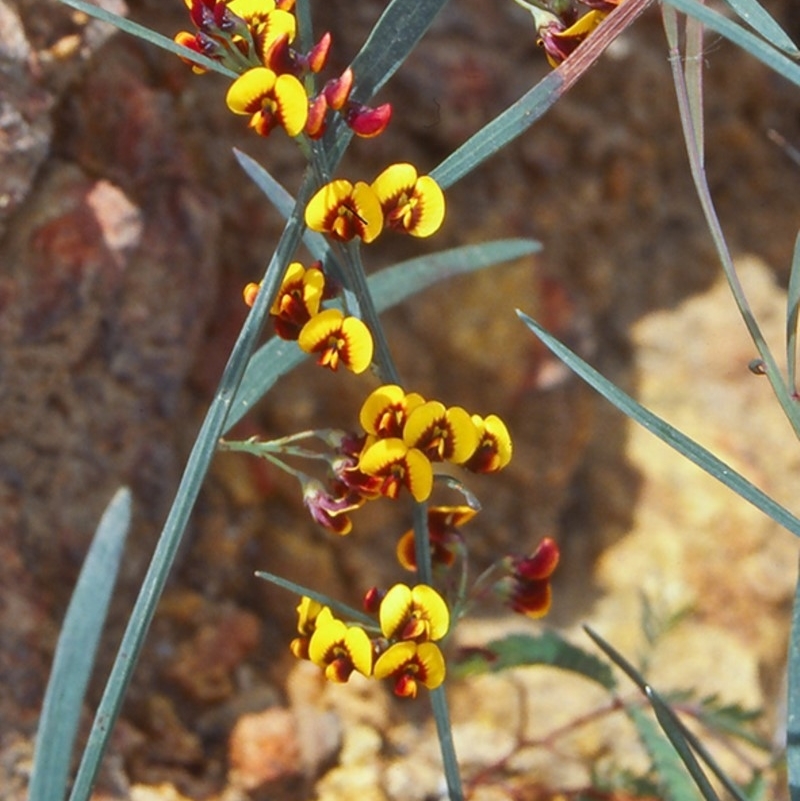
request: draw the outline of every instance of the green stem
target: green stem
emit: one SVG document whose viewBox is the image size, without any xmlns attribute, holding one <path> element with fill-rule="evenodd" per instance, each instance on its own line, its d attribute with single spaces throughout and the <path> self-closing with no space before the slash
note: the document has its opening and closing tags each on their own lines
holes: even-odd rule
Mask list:
<svg viewBox="0 0 800 801">
<path fill-rule="evenodd" d="M 456 757 L 444 684 L 431 691 L 431 700 L 443 762 L 443 766 L 448 789 L 449 801 L 463 801 L 464 797 L 460 774 Z"/>
<path fill-rule="evenodd" d="M 359 305 L 362 318 L 372 333 L 375 343 L 375 361 L 379 378 L 383 383 L 396 384 L 401 384 L 399 373 L 393 360 L 385 333 L 371 293 L 368 286 L 364 268 L 361 260 L 359 243 L 351 243 L 343 248 L 345 273 L 350 283 L 350 288 L 355 295 Z"/>
</svg>

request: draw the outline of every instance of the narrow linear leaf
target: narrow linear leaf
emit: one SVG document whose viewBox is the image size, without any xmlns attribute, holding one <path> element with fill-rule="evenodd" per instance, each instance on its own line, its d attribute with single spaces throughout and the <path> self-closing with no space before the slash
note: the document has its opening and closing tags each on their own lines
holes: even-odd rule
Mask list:
<svg viewBox="0 0 800 801">
<path fill-rule="evenodd" d="M 449 0 L 392 0 L 386 8 L 351 65 L 356 77 L 356 83 L 353 89 L 353 97 L 360 102 L 368 102 L 399 68 L 427 31 L 435 18 Z"/>
<path fill-rule="evenodd" d="M 648 754 L 657 775 L 657 781 L 663 798 L 667 801 L 698 801 L 698 792 L 687 775 L 674 742 L 664 736 L 650 718 L 640 709 L 632 707 L 626 711 L 636 727 L 639 738 Z M 712 796 L 706 796 L 707 801 L 720 801 L 712 791 Z M 702 771 L 694 759 L 694 764 L 702 776 Z M 692 759 L 691 752 L 686 746 L 685 750 Z M 703 774 L 703 780 L 708 783 Z"/>
<path fill-rule="evenodd" d="M 208 70 L 216 72 L 232 79 L 236 78 L 237 74 L 216 61 L 176 43 L 176 42 L 142 25 L 83 0 L 58 0 L 63 4 L 80 11 L 92 17 L 115 26 L 120 30 L 150 43 L 164 50 L 182 58 L 186 58 Z"/>
<path fill-rule="evenodd" d="M 543 343 L 571 369 L 623 413 L 640 424 L 657 437 L 746 500 L 796 536 L 800 536 L 800 520 L 709 451 L 640 404 L 613 384 L 524 313 L 518 310 L 518 316 Z"/>
<path fill-rule="evenodd" d="M 800 577 L 796 587 L 793 607 L 792 622 L 788 659 L 787 731 L 786 736 L 787 764 L 788 781 L 791 801 L 800 801 Z"/>
<path fill-rule="evenodd" d="M 696 0 L 663 0 L 665 2 L 682 12 L 697 18 L 709 28 L 715 31 L 758 59 L 791 82 L 800 85 L 800 64 L 795 63 L 773 46 L 758 36 L 748 31 L 737 23 L 727 18 Z"/>
<path fill-rule="evenodd" d="M 795 244 L 787 293 L 787 357 L 789 389 L 794 397 L 797 393 L 796 379 L 797 357 L 797 344 L 798 314 L 800 310 L 800 234 L 798 234 Z"/>
<path fill-rule="evenodd" d="M 548 74 L 516 102 L 482 128 L 429 173 L 443 189 L 451 186 L 524 132 L 564 95 L 602 54 L 608 45 L 638 17 L 652 0 L 626 0 L 596 29 L 588 39 L 561 64 L 559 68 Z"/>
<path fill-rule="evenodd" d="M 131 494 L 127 488 L 121 488 L 110 501 L 100 521 L 73 592 L 58 640 L 51 674 L 47 687 L 37 732 L 33 771 L 29 791 L 30 801 L 61 801 L 66 795 L 68 775 L 81 709 L 118 572 L 131 518 Z"/>
<path fill-rule="evenodd" d="M 728 6 L 736 13 L 757 33 L 770 43 L 794 59 L 800 58 L 800 51 L 792 40 L 779 24 L 757 0 L 725 0 Z"/>
<path fill-rule="evenodd" d="M 538 252 L 541 247 L 537 241 L 521 239 L 510 239 L 453 249 L 400 263 L 369 277 L 368 282 L 378 311 L 382 312 L 434 284 L 452 276 L 468 273 Z M 226 432 L 258 402 L 280 377 L 288 373 L 307 357 L 295 343 L 273 337 L 253 355 L 228 415 L 226 426 Z"/>
<path fill-rule="evenodd" d="M 563 77 L 557 70 L 549 73 L 522 97 L 482 128 L 431 171 L 430 175 L 443 189 L 447 189 L 524 132 L 546 113 L 565 92 Z"/>
<path fill-rule="evenodd" d="M 329 607 L 351 621 L 357 621 L 367 626 L 375 627 L 376 621 L 364 613 L 348 605 L 331 598 L 323 593 L 318 592 L 279 576 L 265 571 L 256 571 L 255 576 L 291 592 L 301 597 L 306 596 L 325 606 Z"/>
<path fill-rule="evenodd" d="M 549 631 L 539 635 L 515 634 L 490 642 L 479 649 L 471 649 L 453 663 L 452 673 L 457 676 L 466 676 L 489 672 L 496 672 L 510 668 L 539 664 L 550 665 L 585 677 L 610 690 L 615 689 L 616 683 L 609 665 L 587 651 L 569 642 L 554 632 Z"/>
<path fill-rule="evenodd" d="M 353 100 L 367 104 L 403 63 L 429 28 L 436 16 L 449 0 L 392 0 L 386 8 L 351 65 L 355 76 L 355 85 L 352 92 Z M 329 163 L 332 169 L 338 164 L 353 133 L 338 117 L 324 137 L 325 149 L 329 156 Z"/>
<path fill-rule="evenodd" d="M 736 801 L 747 801 L 740 788 L 722 769 L 697 736 L 692 733 L 663 699 L 646 681 L 642 674 L 610 644 L 588 626 L 584 625 L 584 630 L 613 663 L 623 671 L 649 700 L 660 723 L 664 726 L 663 720 L 668 720 L 668 724 L 664 731 L 672 739 L 671 732 L 676 732 L 680 745 L 675 746 L 680 754 L 685 747 L 692 749 L 705 763 Z M 692 776 L 697 780 L 694 769 L 684 760 Z M 707 782 L 704 775 L 700 769 L 701 778 L 698 787 Z M 697 762 L 692 753 L 689 762 Z"/>
</svg>

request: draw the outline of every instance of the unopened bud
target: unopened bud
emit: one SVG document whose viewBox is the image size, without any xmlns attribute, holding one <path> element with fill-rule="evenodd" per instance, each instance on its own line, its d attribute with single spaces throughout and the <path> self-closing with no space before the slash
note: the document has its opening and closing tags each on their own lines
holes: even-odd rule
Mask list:
<svg viewBox="0 0 800 801">
<path fill-rule="evenodd" d="M 326 117 L 328 109 L 328 104 L 324 94 L 320 94 L 309 103 L 308 115 L 305 130 L 306 134 L 312 139 L 319 139 L 325 133 L 326 127 Z"/>
<path fill-rule="evenodd" d="M 326 32 L 309 52 L 306 58 L 307 67 L 313 73 L 320 73 L 327 63 L 332 41 L 331 33 Z"/>
<path fill-rule="evenodd" d="M 246 285 L 243 290 L 243 300 L 248 307 L 252 307 L 258 294 L 261 285 L 257 283 L 251 282 Z"/>
<path fill-rule="evenodd" d="M 379 610 L 381 603 L 387 592 L 379 590 L 377 587 L 373 587 L 365 593 L 363 601 L 363 607 L 366 612 L 370 614 L 376 614 Z"/>
<path fill-rule="evenodd" d="M 388 126 L 392 113 L 392 108 L 390 104 L 384 104 L 376 108 L 372 108 L 352 101 L 348 106 L 345 115 L 346 124 L 352 129 L 357 136 L 364 138 L 371 138 L 380 135 Z"/>
<path fill-rule="evenodd" d="M 335 111 L 341 110 L 347 102 L 353 85 L 354 77 L 352 69 L 348 67 L 338 78 L 328 81 L 323 89 L 323 93 L 327 101 L 328 106 Z"/>
</svg>

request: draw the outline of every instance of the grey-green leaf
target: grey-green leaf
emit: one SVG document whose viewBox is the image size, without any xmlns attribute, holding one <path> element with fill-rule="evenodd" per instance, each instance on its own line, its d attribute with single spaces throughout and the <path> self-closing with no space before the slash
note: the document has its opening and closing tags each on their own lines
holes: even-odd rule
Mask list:
<svg viewBox="0 0 800 801">
<path fill-rule="evenodd" d="M 698 792 L 690 780 L 682 763 L 672 744 L 659 730 L 652 720 L 639 708 L 631 707 L 627 711 L 635 726 L 640 739 L 651 760 L 663 798 L 667 801 L 698 801 Z"/>
<path fill-rule="evenodd" d="M 37 733 L 33 770 L 29 791 L 30 801 L 60 801 L 65 797 L 70 763 L 82 705 L 119 567 L 131 517 L 131 496 L 128 488 L 121 488 L 113 497 L 101 518 L 72 595 L 58 640 L 51 674 L 47 687 Z"/>
<path fill-rule="evenodd" d="M 800 64 L 795 63 L 770 43 L 696 0 L 663 0 L 667 3 L 682 12 L 696 17 L 709 28 L 715 31 L 758 59 L 791 82 L 800 85 Z"/>
<path fill-rule="evenodd" d="M 725 0 L 728 6 L 736 12 L 751 28 L 762 36 L 767 41 L 794 59 L 800 58 L 800 51 L 792 40 L 778 23 L 757 0 Z"/>
<path fill-rule="evenodd" d="M 551 335 L 535 321 L 523 313 L 518 311 L 520 318 L 541 341 L 572 370 L 626 415 L 640 424 L 653 434 L 773 519 L 796 536 L 800 536 L 800 520 L 717 457 L 668 423 L 651 412 L 625 393 Z"/>
</svg>

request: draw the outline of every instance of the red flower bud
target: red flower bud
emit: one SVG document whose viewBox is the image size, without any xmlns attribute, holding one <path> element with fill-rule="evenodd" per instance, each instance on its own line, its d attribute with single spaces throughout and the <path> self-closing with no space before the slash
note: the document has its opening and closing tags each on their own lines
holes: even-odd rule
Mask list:
<svg viewBox="0 0 800 801">
<path fill-rule="evenodd" d="M 348 67 L 338 78 L 328 81 L 323 89 L 323 93 L 330 108 L 336 111 L 341 110 L 347 102 L 353 85 L 354 77 L 352 69 Z"/>
<path fill-rule="evenodd" d="M 306 60 L 308 69 L 313 73 L 320 73 L 325 66 L 327 62 L 332 40 L 331 34 L 327 31 L 308 53 Z"/>
<path fill-rule="evenodd" d="M 309 108 L 305 131 L 308 136 L 312 139 L 319 139 L 325 133 L 326 127 L 326 117 L 328 109 L 328 104 L 324 94 L 321 94 L 309 102 Z"/>
<path fill-rule="evenodd" d="M 345 114 L 345 122 L 354 132 L 358 136 L 364 138 L 371 138 L 380 135 L 388 126 L 392 113 L 392 108 L 390 104 L 384 104 L 376 108 L 372 108 L 355 102 L 349 102 Z"/>
</svg>

